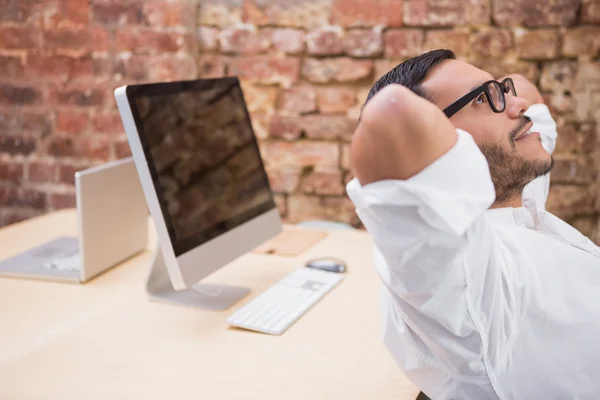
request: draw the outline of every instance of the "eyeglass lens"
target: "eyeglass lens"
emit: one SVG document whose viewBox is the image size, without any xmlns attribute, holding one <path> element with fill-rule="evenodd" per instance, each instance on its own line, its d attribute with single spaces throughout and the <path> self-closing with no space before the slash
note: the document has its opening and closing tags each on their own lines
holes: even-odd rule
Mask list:
<svg viewBox="0 0 600 400">
<path fill-rule="evenodd" d="M 505 100 L 503 90 L 500 85 L 496 82 L 492 82 L 488 87 L 488 91 L 491 98 L 492 105 L 496 111 L 503 111 L 505 106 Z"/>
</svg>

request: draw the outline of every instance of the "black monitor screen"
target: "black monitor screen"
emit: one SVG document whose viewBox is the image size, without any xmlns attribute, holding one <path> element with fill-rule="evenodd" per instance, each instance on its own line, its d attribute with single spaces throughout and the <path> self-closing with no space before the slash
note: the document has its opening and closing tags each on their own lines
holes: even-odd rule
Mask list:
<svg viewBox="0 0 600 400">
<path fill-rule="evenodd" d="M 129 86 L 128 93 L 138 131 L 176 255 L 180 255 L 274 208 L 274 201 L 240 85 L 236 78 L 221 78 L 217 79 Z"/>
</svg>

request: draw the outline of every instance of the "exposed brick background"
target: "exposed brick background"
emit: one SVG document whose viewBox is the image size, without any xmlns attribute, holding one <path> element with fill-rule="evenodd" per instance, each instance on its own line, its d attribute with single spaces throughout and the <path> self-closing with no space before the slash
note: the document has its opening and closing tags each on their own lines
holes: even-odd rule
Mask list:
<svg viewBox="0 0 600 400">
<path fill-rule="evenodd" d="M 559 138 L 548 208 L 600 243 L 598 180 L 598 130 L 600 116 L 600 5 L 596 0 L 133 0 L 0 0 L 0 225 L 73 204 L 73 172 L 81 168 L 129 154 L 111 90 L 124 83 L 231 75 L 240 76 L 279 208 L 287 221 L 322 218 L 359 224 L 343 189 L 349 178 L 348 145 L 362 104 L 373 81 L 403 60 L 433 48 L 451 48 L 462 58 L 498 76 L 512 72 L 522 73 L 539 85 L 558 122 Z"/>
</svg>

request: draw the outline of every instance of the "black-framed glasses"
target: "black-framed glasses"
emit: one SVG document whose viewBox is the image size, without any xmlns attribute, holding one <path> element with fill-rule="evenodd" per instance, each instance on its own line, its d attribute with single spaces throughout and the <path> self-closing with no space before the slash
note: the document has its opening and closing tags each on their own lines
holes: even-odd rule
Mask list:
<svg viewBox="0 0 600 400">
<path fill-rule="evenodd" d="M 484 83 L 444 109 L 445 114 L 449 118 L 455 114 L 476 98 L 478 102 L 480 95 L 483 102 L 483 96 L 484 96 L 491 108 L 496 113 L 503 113 L 506 107 L 505 93 L 509 93 L 515 96 L 517 96 L 513 80 L 510 78 L 506 78 L 500 82 L 493 80 L 488 81 Z"/>
</svg>

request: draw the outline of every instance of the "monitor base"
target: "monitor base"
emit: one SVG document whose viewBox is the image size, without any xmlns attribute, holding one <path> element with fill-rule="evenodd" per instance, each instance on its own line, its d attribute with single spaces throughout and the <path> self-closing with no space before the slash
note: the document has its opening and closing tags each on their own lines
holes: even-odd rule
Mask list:
<svg viewBox="0 0 600 400">
<path fill-rule="evenodd" d="M 152 300 L 183 306 L 192 307 L 212 311 L 221 311 L 227 309 L 236 303 L 250 292 L 250 288 L 211 284 L 196 284 L 192 288 L 179 291 L 174 289 L 171 283 L 160 246 L 155 249 L 151 267 L 150 274 L 147 281 L 146 289 L 147 293 Z"/>
</svg>

